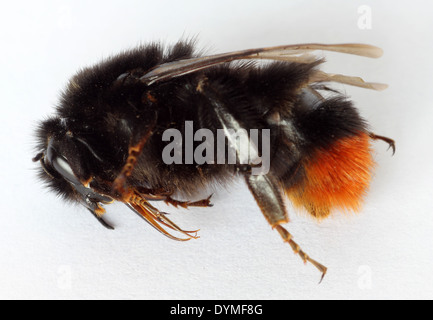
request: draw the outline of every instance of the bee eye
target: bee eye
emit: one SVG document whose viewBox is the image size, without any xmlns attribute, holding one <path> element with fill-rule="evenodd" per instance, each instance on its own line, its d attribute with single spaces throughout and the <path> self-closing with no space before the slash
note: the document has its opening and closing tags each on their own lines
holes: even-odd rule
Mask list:
<svg viewBox="0 0 433 320">
<path fill-rule="evenodd" d="M 52 160 L 52 164 L 56 171 L 60 174 L 66 179 L 74 184 L 79 183 L 78 179 L 75 176 L 72 169 L 64 157 L 58 156 Z"/>
<path fill-rule="evenodd" d="M 81 181 L 77 178 L 70 165 L 65 157 L 57 153 L 56 149 L 53 146 L 52 140 L 50 139 L 45 156 L 40 156 L 41 163 L 44 169 L 50 176 L 59 178 L 59 176 L 69 182 L 78 194 L 80 194 L 82 202 L 93 214 L 98 207 L 98 203 L 101 202 L 106 204 L 113 202 L 112 198 L 94 191 L 93 189 L 83 185 Z M 37 159 L 38 156 L 34 158 Z"/>
<path fill-rule="evenodd" d="M 81 184 L 80 182 L 75 175 L 67 160 L 62 156 L 57 154 L 56 150 L 52 147 L 51 143 L 50 141 L 49 147 L 48 145 L 46 159 L 53 168 L 59 174 L 65 179 L 74 184 Z"/>
</svg>

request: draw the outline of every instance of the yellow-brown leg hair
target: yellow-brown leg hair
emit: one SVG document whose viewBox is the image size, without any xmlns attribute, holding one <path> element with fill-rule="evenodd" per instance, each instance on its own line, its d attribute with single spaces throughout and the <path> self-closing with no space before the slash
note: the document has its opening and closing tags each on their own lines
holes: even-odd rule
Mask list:
<svg viewBox="0 0 433 320">
<path fill-rule="evenodd" d="M 180 241 L 185 241 L 189 240 L 193 238 L 196 239 L 198 238 L 197 233 L 200 230 L 188 231 L 182 229 L 169 219 L 168 218 L 166 213 L 160 211 L 156 208 L 151 205 L 147 200 L 143 198 L 136 192 L 132 191 L 131 195 L 128 202 L 125 204 L 135 212 L 144 219 L 151 225 L 160 232 L 166 236 L 172 239 Z M 171 234 L 162 227 L 164 226 L 183 234 L 188 238 L 179 238 Z"/>
<path fill-rule="evenodd" d="M 146 132 L 146 133 L 140 140 L 137 144 L 130 146 L 128 152 L 128 156 L 125 164 L 120 173 L 116 178 L 113 183 L 113 190 L 123 195 L 127 194 L 127 189 L 125 188 L 126 180 L 132 173 L 136 163 L 146 143 L 153 133 L 153 127 Z"/>
</svg>

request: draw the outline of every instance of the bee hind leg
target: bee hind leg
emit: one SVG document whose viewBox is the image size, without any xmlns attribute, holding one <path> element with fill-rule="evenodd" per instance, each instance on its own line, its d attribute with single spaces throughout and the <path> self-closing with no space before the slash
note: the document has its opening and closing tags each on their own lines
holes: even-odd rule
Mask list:
<svg viewBox="0 0 433 320">
<path fill-rule="evenodd" d="M 278 231 L 283 240 L 289 244 L 293 250 L 295 254 L 299 255 L 304 262 L 305 263 L 309 262 L 319 270 L 322 274 L 320 282 L 322 281 L 327 271 L 327 268 L 318 262 L 309 257 L 300 247 L 297 243 L 293 241 L 292 236 L 286 229 L 280 225 L 289 221 L 280 190 L 275 182 L 269 177 L 265 175 L 246 175 L 245 179 L 248 186 L 263 214 L 270 225 Z"/>
</svg>

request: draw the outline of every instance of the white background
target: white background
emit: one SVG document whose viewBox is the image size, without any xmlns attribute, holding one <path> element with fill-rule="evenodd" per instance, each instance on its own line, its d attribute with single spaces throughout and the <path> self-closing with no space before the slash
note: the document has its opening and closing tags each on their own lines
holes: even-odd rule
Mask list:
<svg viewBox="0 0 433 320">
<path fill-rule="evenodd" d="M 101 299 L 362 299 L 433 298 L 433 167 L 432 36 L 433 26 L 431 1 L 412 0 L 408 1 L 252 1 L 75 1 L 2 1 L 0 12 L 1 56 L 1 129 L 0 292 L 0 298 Z M 307 42 L 335 43 L 358 42 L 376 44 L 384 49 L 385 55 L 379 60 L 328 53 L 325 71 L 363 76 L 366 80 L 389 83 L 389 90 L 378 92 L 336 85 L 351 97 L 376 133 L 392 137 L 397 141 L 397 151 L 393 158 L 384 143 L 376 142 L 374 155 L 378 164 L 365 205 L 359 215 L 336 214 L 320 224 L 303 215 L 296 215 L 288 202 L 292 222 L 287 226 L 305 251 L 328 267 L 330 271 L 322 284 L 318 285 L 320 274 L 313 266 L 304 264 L 268 225 L 245 186 L 240 181 L 226 190 L 218 189 L 213 199 L 214 208 L 188 210 L 169 208 L 172 219 L 185 228 L 200 228 L 200 239 L 181 244 L 161 236 L 121 204 L 108 206 L 109 217 L 116 226 L 115 232 L 104 229 L 81 207 L 64 204 L 41 186 L 35 177 L 35 165 L 30 160 L 35 154 L 33 133 L 38 122 L 51 113 L 67 80 L 76 70 L 138 43 L 156 40 L 172 43 L 181 37 L 199 35 L 199 44 L 211 54 L 249 48 Z M 360 5 L 370 5 L 372 16 L 371 29 L 359 29 Z"/>
</svg>

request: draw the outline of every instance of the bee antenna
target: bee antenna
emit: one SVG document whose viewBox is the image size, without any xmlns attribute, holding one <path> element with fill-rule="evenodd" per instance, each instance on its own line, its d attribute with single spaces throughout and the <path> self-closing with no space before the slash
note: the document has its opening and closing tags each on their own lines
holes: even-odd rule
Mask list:
<svg viewBox="0 0 433 320">
<path fill-rule="evenodd" d="M 107 229 L 112 230 L 116 229 L 115 228 L 109 224 L 100 216 L 90 209 L 88 209 L 89 211 L 101 224 L 103 226 Z"/>
<path fill-rule="evenodd" d="M 36 156 L 32 158 L 32 161 L 35 162 L 40 161 L 44 156 L 44 152 L 42 151 L 40 152 L 36 155 Z"/>
</svg>

